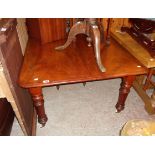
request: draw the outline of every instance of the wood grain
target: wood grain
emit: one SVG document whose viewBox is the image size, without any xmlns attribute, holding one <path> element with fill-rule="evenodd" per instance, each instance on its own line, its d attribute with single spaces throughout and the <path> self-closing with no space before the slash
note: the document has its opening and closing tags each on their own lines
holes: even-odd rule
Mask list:
<svg viewBox="0 0 155 155">
<path fill-rule="evenodd" d="M 54 41 L 59 40 L 66 38 L 66 19 L 64 18 L 27 18 L 26 21 L 28 29 L 28 33 L 30 38 L 33 38 L 38 40 L 43 44 Z"/>
<path fill-rule="evenodd" d="M 60 52 L 53 49 L 59 45 L 61 45 L 66 41 L 59 41 L 51 43 L 46 44 L 42 46 L 35 40 L 29 40 L 29 41 L 24 61 L 21 71 L 19 80 L 19 84 L 23 87 L 28 88 L 32 87 L 57 85 L 61 84 L 90 81 L 107 79 L 112 78 L 122 77 L 130 75 L 136 75 L 143 74 L 147 73 L 147 69 L 143 67 L 136 67 L 140 65 L 140 64 L 135 58 L 130 55 L 130 53 L 120 46 L 116 41 L 112 39 L 111 45 L 107 47 L 106 45 L 101 46 L 101 53 L 102 61 L 107 70 L 105 73 L 100 72 L 96 63 L 94 52 L 92 47 L 88 47 L 85 36 L 79 36 L 76 41 L 72 43 L 69 47 Z"/>
</svg>

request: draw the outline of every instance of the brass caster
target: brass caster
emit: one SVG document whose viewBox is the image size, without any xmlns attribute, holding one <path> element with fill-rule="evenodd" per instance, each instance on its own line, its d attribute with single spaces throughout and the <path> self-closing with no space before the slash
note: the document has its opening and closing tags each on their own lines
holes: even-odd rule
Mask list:
<svg viewBox="0 0 155 155">
<path fill-rule="evenodd" d="M 120 113 L 124 108 L 124 106 L 122 105 L 116 105 L 116 107 L 115 105 L 116 109 L 115 113 Z"/>
<path fill-rule="evenodd" d="M 115 113 L 119 113 L 118 109 L 117 111 L 116 109 Z"/>
</svg>

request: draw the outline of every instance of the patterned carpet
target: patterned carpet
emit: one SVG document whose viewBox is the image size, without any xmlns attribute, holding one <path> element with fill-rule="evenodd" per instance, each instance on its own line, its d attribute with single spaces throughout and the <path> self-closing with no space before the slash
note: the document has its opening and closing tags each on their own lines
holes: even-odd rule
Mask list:
<svg viewBox="0 0 155 155">
<path fill-rule="evenodd" d="M 76 84 L 64 85 L 60 87 L 60 90 L 57 90 L 56 87 L 47 87 L 43 89 L 43 91 L 45 98 L 45 107 L 48 118 L 48 122 L 44 128 L 40 128 L 40 126 L 38 123 L 37 134 L 39 136 L 55 136 L 53 135 L 62 136 L 118 136 L 121 128 L 128 121 L 132 119 L 155 119 L 155 115 L 151 116 L 145 111 L 143 102 L 137 94 L 133 88 L 132 88 L 130 93 L 126 101 L 126 106 L 124 110 L 120 113 L 115 113 L 115 105 L 117 101 L 121 79 L 111 79 L 113 80 L 98 81 L 92 82 L 88 82 L 84 88 L 83 83 Z M 21 130 L 16 119 L 15 119 L 11 135 L 14 136 L 18 135 L 23 135 Z"/>
</svg>

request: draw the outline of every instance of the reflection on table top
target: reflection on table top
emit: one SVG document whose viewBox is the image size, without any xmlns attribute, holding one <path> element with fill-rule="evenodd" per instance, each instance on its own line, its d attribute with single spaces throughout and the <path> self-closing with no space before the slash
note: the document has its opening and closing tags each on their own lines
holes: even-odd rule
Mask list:
<svg viewBox="0 0 155 155">
<path fill-rule="evenodd" d="M 102 45 L 101 48 L 101 53 L 102 61 L 107 71 L 104 73 L 100 72 L 96 63 L 95 55 L 92 47 L 88 47 L 85 37 L 78 36 L 75 43 L 74 41 L 69 47 L 64 50 L 60 51 L 56 51 L 54 48 L 58 46 L 64 44 L 65 40 L 53 42 L 47 44 L 41 45 L 35 40 L 29 40 L 28 46 L 26 51 L 23 65 L 21 71 L 19 80 L 19 84 L 25 88 L 43 86 L 48 86 L 69 83 L 82 82 L 98 80 L 121 77 L 131 75 L 136 75 L 143 74 L 147 72 L 146 68 L 141 66 L 141 64 L 128 52 L 122 47 L 114 40 L 112 38 L 110 46 Z"/>
</svg>

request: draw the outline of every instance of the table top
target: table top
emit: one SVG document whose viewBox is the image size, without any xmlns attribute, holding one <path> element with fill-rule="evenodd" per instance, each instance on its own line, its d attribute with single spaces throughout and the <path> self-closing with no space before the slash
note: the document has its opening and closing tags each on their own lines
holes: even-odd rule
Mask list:
<svg viewBox="0 0 155 155">
<path fill-rule="evenodd" d="M 28 43 L 27 49 L 25 55 L 23 64 L 19 78 L 19 82 L 20 86 L 24 87 L 24 88 L 48 86 L 63 84 L 70 83 L 82 82 L 100 80 L 127 76 L 130 75 L 138 75 L 147 73 L 147 68 L 141 66 L 140 62 L 138 61 L 114 40 L 112 38 L 110 46 L 102 45 L 101 48 L 101 55 L 103 64 L 106 68 L 106 72 L 102 73 L 99 69 L 97 65 L 94 52 L 93 47 L 87 47 L 86 37 L 82 35 L 77 37 L 76 41 L 72 43 L 69 47 L 61 51 L 56 51 L 54 48 L 65 43 L 65 40 L 58 41 L 41 45 L 38 41 L 31 39 Z"/>
<path fill-rule="evenodd" d="M 121 33 L 121 30 L 120 32 L 112 31 L 111 34 L 114 39 L 121 45 L 132 55 L 138 60 L 146 67 L 148 68 L 152 68 L 155 67 L 155 52 L 148 52 L 148 50 L 146 49 L 135 40 L 127 33 Z"/>
</svg>

